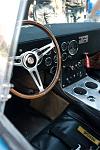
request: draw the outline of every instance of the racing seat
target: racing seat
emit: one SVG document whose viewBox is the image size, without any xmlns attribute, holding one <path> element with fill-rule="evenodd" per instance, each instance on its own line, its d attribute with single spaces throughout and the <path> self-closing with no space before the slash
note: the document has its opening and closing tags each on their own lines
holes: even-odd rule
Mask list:
<svg viewBox="0 0 100 150">
<path fill-rule="evenodd" d="M 100 140 L 100 125 L 99 127 L 100 119 L 100 114 L 95 110 L 94 110 L 87 106 L 83 106 L 80 110 L 76 107 L 71 105 L 66 109 L 64 111 L 56 120 L 43 130 L 37 135 L 32 139 L 30 143 L 35 147 L 40 150 L 58 150 L 56 149 L 63 150 L 97 150 L 97 149 L 99 150 Z M 93 116 L 98 116 L 96 117 Z M 85 109 L 82 109 L 83 108 Z"/>
</svg>

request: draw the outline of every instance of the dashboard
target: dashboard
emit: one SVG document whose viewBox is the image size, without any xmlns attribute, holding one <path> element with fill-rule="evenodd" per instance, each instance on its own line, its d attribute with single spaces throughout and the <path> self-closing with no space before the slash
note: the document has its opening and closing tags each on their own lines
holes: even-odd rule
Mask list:
<svg viewBox="0 0 100 150">
<path fill-rule="evenodd" d="M 83 102 L 88 105 L 98 110 L 100 110 L 100 101 L 98 101 L 98 97 L 100 96 L 100 83 L 98 78 L 91 77 L 88 73 L 89 67 L 88 69 L 87 62 L 89 66 L 91 57 L 97 56 L 100 52 L 100 23 L 79 23 L 77 24 L 57 24 L 47 25 L 47 28 L 49 28 L 55 36 L 59 45 L 61 53 L 61 67 L 59 79 L 58 83 L 54 88 L 55 92 L 59 95 L 65 98 L 65 99 L 68 98 L 72 101 L 77 102 Z M 47 46 L 47 50 L 49 44 L 52 45 L 52 42 L 45 32 L 35 26 L 31 25 L 23 25 L 21 29 L 17 51 L 16 56 L 21 56 L 24 68 L 20 67 L 14 67 L 13 76 L 17 85 L 12 82 L 17 88 L 17 90 L 28 95 L 34 95 L 34 93 L 38 92 L 38 89 L 36 87 L 36 83 L 38 82 L 39 91 L 52 83 L 52 79 L 54 79 L 57 69 L 58 62 L 57 51 L 56 47 L 54 47 L 44 55 L 43 55 L 42 59 L 39 59 L 38 64 L 37 62 L 38 72 L 33 71 L 36 77 L 33 76 L 29 77 L 31 73 L 30 71 L 34 68 L 34 63 L 36 64 L 37 54 L 36 56 L 35 52 L 40 53 L 41 57 L 41 51 L 43 51 L 43 47 Z M 19 59 L 15 60 L 15 64 L 17 62 L 16 61 L 20 61 Z M 29 69 L 25 70 L 25 65 Z M 98 72 L 100 75 L 100 71 L 98 68 Z M 34 81 L 32 80 L 30 81 L 33 77 Z M 23 55 L 24 53 L 24 57 L 23 59 Z M 19 81 L 17 80 L 20 79 Z M 29 99 L 31 98 L 30 96 Z"/>
<path fill-rule="evenodd" d="M 62 57 L 62 61 L 61 80 L 61 84 L 62 88 L 64 88 L 69 85 L 83 78 L 87 75 L 86 71 L 84 67 L 84 63 L 85 53 L 88 53 L 90 57 L 91 56 L 100 51 L 100 45 L 98 44 L 96 44 L 100 42 L 100 24 L 98 23 L 77 23 L 73 24 L 56 24 L 46 25 L 52 32 L 55 36 L 59 44 L 61 52 Z M 46 44 L 50 42 L 50 38 L 49 40 L 48 37 L 43 31 L 38 28 L 34 27 L 34 28 L 30 25 L 26 25 L 28 26 L 22 26 L 17 52 L 17 55 L 19 55 L 24 52 L 28 50 L 36 49 L 39 47 L 41 47 Z M 51 52 L 50 52 L 41 60 L 43 63 L 42 67 L 47 69 L 50 74 L 52 75 L 56 72 L 55 71 L 57 60 L 56 56 L 56 52 L 55 50 Z"/>
</svg>

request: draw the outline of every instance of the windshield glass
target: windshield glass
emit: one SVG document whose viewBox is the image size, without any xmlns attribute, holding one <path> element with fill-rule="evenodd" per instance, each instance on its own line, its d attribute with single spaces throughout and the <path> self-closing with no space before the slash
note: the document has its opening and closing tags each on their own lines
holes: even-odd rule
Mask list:
<svg viewBox="0 0 100 150">
<path fill-rule="evenodd" d="M 98 22 L 100 21 L 100 0 L 28 0 L 28 1 L 24 17 L 24 19 L 33 20 L 38 22 L 42 24 L 63 23 L 70 23 L 85 22 L 89 22 L 93 21 Z"/>
</svg>

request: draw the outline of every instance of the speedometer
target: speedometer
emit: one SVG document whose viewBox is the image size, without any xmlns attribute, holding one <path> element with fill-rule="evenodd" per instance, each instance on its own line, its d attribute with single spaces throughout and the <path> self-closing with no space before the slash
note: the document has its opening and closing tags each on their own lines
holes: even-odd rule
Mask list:
<svg viewBox="0 0 100 150">
<path fill-rule="evenodd" d="M 78 49 L 78 44 L 76 40 L 72 40 L 69 44 L 68 49 L 69 54 L 71 55 L 75 55 L 77 53 Z"/>
</svg>

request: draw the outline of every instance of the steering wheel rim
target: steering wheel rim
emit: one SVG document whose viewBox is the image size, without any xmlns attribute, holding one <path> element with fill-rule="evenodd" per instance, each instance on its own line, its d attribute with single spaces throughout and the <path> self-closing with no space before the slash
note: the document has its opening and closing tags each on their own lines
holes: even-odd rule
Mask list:
<svg viewBox="0 0 100 150">
<path fill-rule="evenodd" d="M 61 54 L 59 46 L 57 41 L 55 37 L 52 33 L 52 32 L 48 30 L 48 28 L 44 26 L 39 23 L 33 21 L 25 20 L 23 21 L 23 25 L 33 25 L 39 28 L 45 32 L 47 33 L 48 37 L 50 37 L 50 38 L 53 42 L 57 51 L 57 59 L 58 61 L 55 74 L 51 82 L 44 90 L 44 91 L 37 93 L 33 95 L 30 95 L 24 94 L 18 91 L 13 88 L 11 88 L 11 91 L 10 89 L 11 93 L 12 93 L 17 96 L 24 99 L 30 100 L 34 100 L 41 97 L 45 95 L 53 88 L 57 81 L 58 81 L 61 69 Z"/>
</svg>

